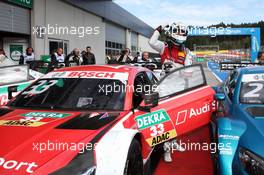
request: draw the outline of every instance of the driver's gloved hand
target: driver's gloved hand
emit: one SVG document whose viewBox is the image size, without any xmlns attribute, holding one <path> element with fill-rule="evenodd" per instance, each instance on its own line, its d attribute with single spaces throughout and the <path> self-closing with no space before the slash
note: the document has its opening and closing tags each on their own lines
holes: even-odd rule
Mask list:
<svg viewBox="0 0 264 175">
<path fill-rule="evenodd" d="M 160 33 L 161 33 L 163 29 L 161 25 L 157 27 L 156 30 Z"/>
<path fill-rule="evenodd" d="M 156 30 L 160 33 L 167 27 L 169 27 L 169 24 L 163 24 L 165 25 L 161 25 L 156 28 Z"/>
</svg>

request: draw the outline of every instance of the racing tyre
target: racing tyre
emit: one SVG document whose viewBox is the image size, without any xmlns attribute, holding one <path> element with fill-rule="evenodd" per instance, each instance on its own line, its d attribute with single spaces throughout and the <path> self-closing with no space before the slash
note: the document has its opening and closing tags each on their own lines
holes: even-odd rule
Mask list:
<svg viewBox="0 0 264 175">
<path fill-rule="evenodd" d="M 138 140 L 134 139 L 133 139 L 130 146 L 128 153 L 128 154 L 126 162 L 126 166 L 124 170 L 124 175 L 143 175 L 143 160 L 141 152 L 141 146 Z"/>
</svg>

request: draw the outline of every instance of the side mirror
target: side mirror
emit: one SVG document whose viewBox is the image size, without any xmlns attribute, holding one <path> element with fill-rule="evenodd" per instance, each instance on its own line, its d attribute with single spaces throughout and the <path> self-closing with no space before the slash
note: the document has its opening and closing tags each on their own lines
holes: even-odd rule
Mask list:
<svg viewBox="0 0 264 175">
<path fill-rule="evenodd" d="M 11 86 L 9 87 L 8 88 L 8 100 L 11 100 L 13 97 L 13 93 L 18 91 L 17 87 L 18 89 L 18 86 Z"/>
<path fill-rule="evenodd" d="M 144 94 L 143 98 L 144 100 L 144 106 L 139 106 L 138 109 L 146 112 L 150 112 L 150 109 L 155 107 L 158 106 L 159 97 L 159 93 L 157 92 L 150 92 L 152 93 Z"/>
<path fill-rule="evenodd" d="M 215 93 L 215 99 L 218 101 L 224 101 L 225 99 L 225 95 L 221 93 L 217 93 L 216 95 Z"/>
</svg>

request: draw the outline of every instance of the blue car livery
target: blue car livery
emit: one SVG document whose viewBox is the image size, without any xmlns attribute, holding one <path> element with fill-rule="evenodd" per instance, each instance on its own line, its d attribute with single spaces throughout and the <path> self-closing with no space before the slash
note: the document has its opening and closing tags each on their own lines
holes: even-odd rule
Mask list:
<svg viewBox="0 0 264 175">
<path fill-rule="evenodd" d="M 221 87 L 216 88 L 216 97 L 218 100 L 219 109 L 217 118 L 215 121 L 217 128 L 215 133 L 219 148 L 218 155 L 218 163 L 219 173 L 223 175 L 239 174 L 262 175 L 264 174 L 264 66 L 257 67 L 248 67 L 234 70 L 223 84 Z"/>
</svg>

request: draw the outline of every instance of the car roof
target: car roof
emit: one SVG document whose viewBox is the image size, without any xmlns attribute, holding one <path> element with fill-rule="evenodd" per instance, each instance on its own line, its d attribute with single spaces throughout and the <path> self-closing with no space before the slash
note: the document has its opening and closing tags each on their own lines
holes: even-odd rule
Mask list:
<svg viewBox="0 0 264 175">
<path fill-rule="evenodd" d="M 56 70 L 57 72 L 66 71 L 98 71 L 115 72 L 120 72 L 127 73 L 131 74 L 143 71 L 147 71 L 149 70 L 143 67 L 139 67 L 127 65 L 87 65 L 85 66 L 81 66 L 69 67 L 63 68 Z"/>
<path fill-rule="evenodd" d="M 254 66 L 250 67 L 240 68 L 239 71 L 241 74 L 253 74 L 264 73 L 264 66 L 258 66 L 254 67 L 256 66 L 252 67 Z"/>
</svg>

